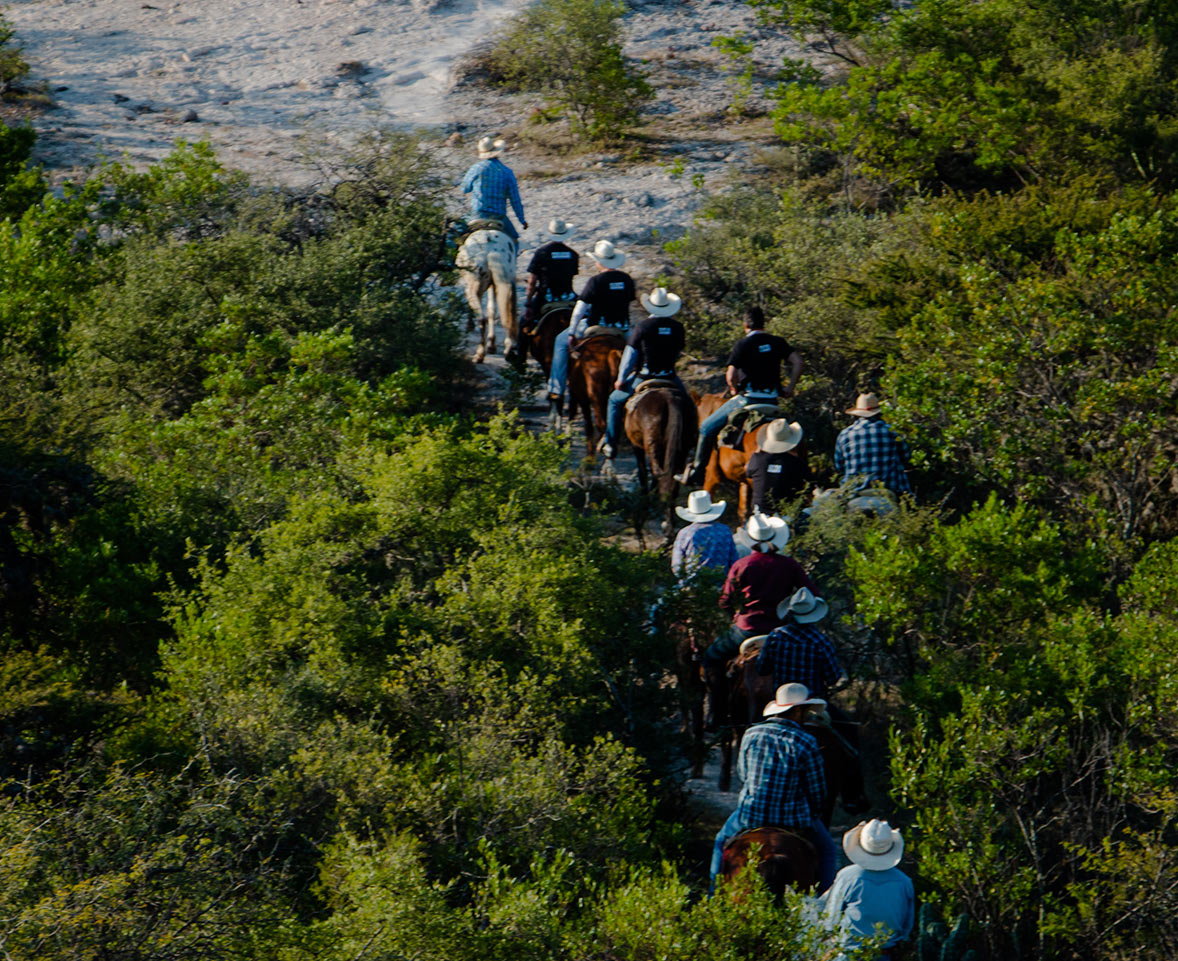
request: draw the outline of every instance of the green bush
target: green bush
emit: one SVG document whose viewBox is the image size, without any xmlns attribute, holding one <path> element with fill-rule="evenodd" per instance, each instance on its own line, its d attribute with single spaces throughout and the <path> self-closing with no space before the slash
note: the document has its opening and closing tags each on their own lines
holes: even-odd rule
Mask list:
<svg viewBox="0 0 1178 961">
<path fill-rule="evenodd" d="M 642 74 L 625 60 L 622 52 L 621 17 L 625 9 L 620 0 L 541 0 L 511 21 L 495 42 L 490 58 L 495 71 L 512 87 L 540 92 L 551 106 L 569 119 L 575 132 L 594 140 L 615 141 L 637 122 L 642 106 L 654 93 Z"/>
</svg>

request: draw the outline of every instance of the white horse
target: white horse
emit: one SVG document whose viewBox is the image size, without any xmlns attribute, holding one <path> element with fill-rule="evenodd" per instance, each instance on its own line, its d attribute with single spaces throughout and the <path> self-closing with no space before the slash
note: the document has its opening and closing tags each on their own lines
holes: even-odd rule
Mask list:
<svg viewBox="0 0 1178 961">
<path fill-rule="evenodd" d="M 465 293 L 472 310 L 480 321 L 480 344 L 474 356 L 475 363 L 482 363 L 488 350 L 493 353 L 495 348 L 495 312 L 505 329 L 504 356 L 509 357 L 517 344 L 518 329 L 515 282 L 517 262 L 517 245 L 506 232 L 490 229 L 479 229 L 470 234 L 463 243 L 455 260 L 456 266 L 462 270 Z M 493 297 L 484 311 L 485 294 L 493 287 Z"/>
</svg>

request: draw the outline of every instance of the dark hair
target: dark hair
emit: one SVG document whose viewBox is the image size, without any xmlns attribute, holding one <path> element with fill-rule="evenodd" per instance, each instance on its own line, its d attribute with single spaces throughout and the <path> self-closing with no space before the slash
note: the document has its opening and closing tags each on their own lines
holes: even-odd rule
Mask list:
<svg viewBox="0 0 1178 961">
<path fill-rule="evenodd" d="M 765 320 L 762 308 L 759 306 L 753 306 L 746 309 L 744 316 L 744 326 L 750 329 L 758 330 L 764 328 L 765 324 Z"/>
</svg>

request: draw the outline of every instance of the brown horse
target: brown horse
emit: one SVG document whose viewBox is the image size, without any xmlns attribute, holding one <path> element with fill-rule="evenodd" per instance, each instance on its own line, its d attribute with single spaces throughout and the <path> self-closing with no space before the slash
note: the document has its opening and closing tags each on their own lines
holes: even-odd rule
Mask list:
<svg viewBox="0 0 1178 961">
<path fill-rule="evenodd" d="M 707 646 L 710 638 L 700 639 L 691 622 L 673 626 L 671 633 L 675 640 L 676 660 L 675 672 L 681 719 L 680 733 L 691 733 L 691 778 L 701 778 L 709 748 L 704 739 L 704 714 L 703 709 L 706 690 L 701 668 L 702 649 Z"/>
<path fill-rule="evenodd" d="M 545 312 L 531 332 L 520 336 L 526 343 L 527 350 L 540 366 L 546 379 L 549 376 L 552 364 L 556 337 L 569 326 L 572 311 L 571 307 L 562 307 Z"/>
<path fill-rule="evenodd" d="M 800 890 L 810 890 L 819 883 L 818 857 L 814 846 L 803 831 L 778 827 L 759 827 L 745 831 L 731 839 L 724 849 L 720 876 L 730 882 L 752 859 L 756 851 L 758 873 L 774 896 L 780 898 L 788 885 Z"/>
<path fill-rule="evenodd" d="M 647 462 L 655 480 L 658 493 L 666 505 L 666 531 L 671 530 L 673 504 L 679 485 L 677 475 L 682 472 L 696 443 L 698 424 L 694 404 L 676 388 L 668 386 L 642 390 L 628 403 L 625 418 L 625 432 L 635 451 L 641 490 L 647 492 L 649 485 Z"/>
<path fill-rule="evenodd" d="M 588 336 L 579 342 L 570 359 L 568 381 L 569 397 L 568 418 L 571 425 L 578 409 L 582 412 L 588 453 L 593 457 L 596 450 L 596 437 L 605 433 L 607 403 L 620 367 L 621 356 L 625 345 L 625 335 L 621 330 L 606 329 L 596 333 L 590 328 Z"/>
<path fill-rule="evenodd" d="M 745 469 L 748 459 L 757 449 L 756 430 L 743 433 L 740 449 L 722 447 L 718 443 L 708 462 L 703 487 L 711 496 L 715 496 L 716 489 L 723 480 L 729 480 L 738 486 L 738 513 L 741 520 L 746 520 L 751 512 L 752 487 L 745 474 Z M 717 393 L 701 395 L 696 402 L 700 424 L 729 399 L 726 395 Z"/>
</svg>

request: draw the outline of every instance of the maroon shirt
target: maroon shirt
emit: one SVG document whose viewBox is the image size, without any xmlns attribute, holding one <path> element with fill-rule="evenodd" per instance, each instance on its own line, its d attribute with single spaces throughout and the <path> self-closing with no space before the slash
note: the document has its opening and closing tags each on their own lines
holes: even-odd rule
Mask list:
<svg viewBox="0 0 1178 961">
<path fill-rule="evenodd" d="M 777 613 L 777 606 L 803 586 L 819 597 L 821 593 L 799 563 L 793 558 L 774 553 L 755 552 L 736 561 L 729 570 L 719 601 L 720 608 L 731 611 L 739 604 L 739 610 L 734 619 L 734 624 L 739 628 L 767 633 L 782 623 Z"/>
</svg>

